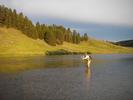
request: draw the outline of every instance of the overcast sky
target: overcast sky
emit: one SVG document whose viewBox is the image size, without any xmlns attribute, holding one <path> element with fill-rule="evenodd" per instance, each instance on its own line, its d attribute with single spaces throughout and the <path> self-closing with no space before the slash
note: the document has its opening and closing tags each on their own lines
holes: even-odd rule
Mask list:
<svg viewBox="0 0 133 100">
<path fill-rule="evenodd" d="M 126 27 L 130 27 L 130 33 L 128 34 L 133 34 L 133 0 L 0 0 L 0 3 L 5 5 L 8 7 L 14 8 L 17 9 L 18 12 L 22 12 L 33 20 L 34 22 L 38 20 L 42 23 L 46 21 L 48 23 L 52 23 L 52 20 L 55 24 L 57 23 L 65 25 L 65 23 L 68 24 L 68 22 L 71 26 L 76 28 L 78 27 L 75 23 L 90 24 L 93 23 L 100 25 L 98 24 L 107 24 L 112 26 L 113 25 L 118 27 L 119 26 Z M 81 29 L 80 28 L 77 30 L 80 30 L 82 32 L 90 32 L 91 31 Z M 90 34 L 93 36 L 93 32 L 92 30 Z M 110 34 L 108 32 L 108 30 L 106 34 Z M 130 38 L 133 37 L 133 35 L 131 35 Z M 125 33 L 125 38 L 126 36 L 126 31 Z M 73 25 L 70 24 L 74 24 L 73 23 L 75 24 Z"/>
</svg>

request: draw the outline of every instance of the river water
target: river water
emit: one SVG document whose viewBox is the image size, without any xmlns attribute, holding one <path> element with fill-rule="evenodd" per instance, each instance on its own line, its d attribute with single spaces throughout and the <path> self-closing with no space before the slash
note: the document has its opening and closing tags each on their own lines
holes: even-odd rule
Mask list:
<svg viewBox="0 0 133 100">
<path fill-rule="evenodd" d="M 84 63 L 81 59 L 81 55 L 68 55 L 48 56 L 44 56 L 22 57 L 0 57 L 0 66 L 2 69 L 6 68 L 10 68 L 9 72 L 10 71 L 14 70 L 15 67 L 17 72 L 6 73 L 1 71 L 0 76 L 0 100 L 133 100 L 133 55 L 129 54 L 122 54 L 124 55 L 117 54 L 113 54 L 111 55 L 92 55 L 92 59 L 91 68 L 90 70 L 87 70 Z"/>
</svg>

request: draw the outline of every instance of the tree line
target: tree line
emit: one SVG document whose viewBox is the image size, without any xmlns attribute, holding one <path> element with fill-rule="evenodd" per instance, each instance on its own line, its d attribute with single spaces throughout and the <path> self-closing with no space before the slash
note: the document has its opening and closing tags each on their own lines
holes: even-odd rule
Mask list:
<svg viewBox="0 0 133 100">
<path fill-rule="evenodd" d="M 57 44 L 59 45 L 63 44 L 64 41 L 69 42 L 76 44 L 79 44 L 81 40 L 82 41 L 88 41 L 88 37 L 87 33 L 83 33 L 85 34 L 81 36 L 80 33 L 75 30 L 72 31 L 70 28 L 66 28 L 62 26 L 58 26 L 54 24 L 52 25 L 41 24 L 38 22 L 35 24 L 33 24 L 31 20 L 26 16 L 25 17 L 21 11 L 21 13 L 17 13 L 15 9 L 11 10 L 13 9 L 8 8 L 3 5 L 0 5 L 0 25 L 1 27 L 5 27 L 6 26 L 8 28 L 12 27 L 22 31 L 24 34 L 31 38 L 36 39 L 41 39 L 48 43 L 49 45 L 53 45 L 53 46 Z"/>
</svg>

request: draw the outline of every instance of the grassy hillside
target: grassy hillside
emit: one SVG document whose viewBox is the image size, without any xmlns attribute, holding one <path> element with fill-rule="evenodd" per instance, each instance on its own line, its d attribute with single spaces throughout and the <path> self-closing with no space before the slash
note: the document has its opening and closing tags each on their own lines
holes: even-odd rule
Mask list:
<svg viewBox="0 0 133 100">
<path fill-rule="evenodd" d="M 117 46 L 109 43 L 107 42 L 91 39 L 89 39 L 89 42 L 81 42 L 79 45 L 65 42 L 64 41 L 63 45 L 51 46 L 46 43 L 42 40 L 35 40 L 28 37 L 21 33 L 22 32 L 12 28 L 6 29 L 8 28 L 0 28 L 0 55 L 26 55 L 41 54 L 61 52 L 82 52 L 99 53 L 133 53 L 133 48 L 129 48 Z"/>
</svg>

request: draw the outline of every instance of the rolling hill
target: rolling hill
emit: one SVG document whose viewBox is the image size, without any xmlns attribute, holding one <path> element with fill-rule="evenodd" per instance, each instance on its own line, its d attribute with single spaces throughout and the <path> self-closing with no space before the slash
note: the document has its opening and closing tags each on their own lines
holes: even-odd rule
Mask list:
<svg viewBox="0 0 133 100">
<path fill-rule="evenodd" d="M 62 45 L 51 46 L 44 42 L 43 40 L 37 39 L 36 40 L 28 37 L 25 35 L 20 31 L 13 28 L 0 28 L 0 55 L 34 55 L 38 54 L 42 55 L 47 54 L 58 54 L 63 53 L 61 54 L 72 53 L 82 53 L 87 52 L 95 54 L 100 54 L 115 53 L 133 53 L 133 48 L 129 48 L 125 47 L 117 46 L 107 42 L 93 39 L 90 38 L 88 41 L 89 42 L 82 42 L 79 44 L 74 44 L 66 42 L 62 43 L 64 44 Z"/>
<path fill-rule="evenodd" d="M 127 47 L 133 47 L 133 40 L 126 40 L 124 41 L 119 41 L 114 44 Z"/>
</svg>

